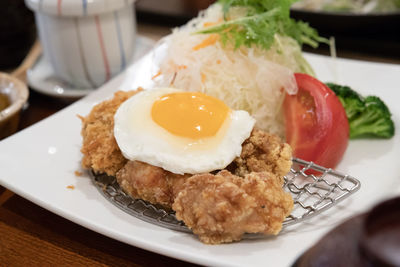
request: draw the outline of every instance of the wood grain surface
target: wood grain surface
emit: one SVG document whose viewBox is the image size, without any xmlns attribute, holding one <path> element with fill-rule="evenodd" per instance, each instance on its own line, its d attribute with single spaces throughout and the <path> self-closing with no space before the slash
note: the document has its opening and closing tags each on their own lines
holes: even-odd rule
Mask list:
<svg viewBox="0 0 400 267">
<path fill-rule="evenodd" d="M 189 266 L 190 264 L 136 248 L 114 240 L 84 228 L 50 212 L 16 195 L 15 195 L 0 207 L 0 266 Z"/>
</svg>

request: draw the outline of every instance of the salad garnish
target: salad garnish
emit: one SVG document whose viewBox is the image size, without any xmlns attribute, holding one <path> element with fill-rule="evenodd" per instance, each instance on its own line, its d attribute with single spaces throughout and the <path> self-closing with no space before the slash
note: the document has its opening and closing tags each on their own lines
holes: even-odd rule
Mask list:
<svg viewBox="0 0 400 267">
<path fill-rule="evenodd" d="M 250 47 L 253 45 L 268 50 L 280 36 L 288 36 L 296 40 L 299 45 L 307 44 L 314 48 L 318 47 L 319 43 L 325 43 L 329 44 L 329 40 L 318 35 L 318 32 L 307 23 L 290 18 L 290 7 L 296 0 L 266 0 L 262 1 L 256 0 L 220 0 L 216 2 L 223 6 L 224 20 L 222 23 L 212 26 L 197 32 L 204 34 L 210 34 L 215 33 L 220 35 L 223 44 L 232 44 L 236 49 L 244 45 Z M 242 14 L 236 17 L 237 12 Z"/>
</svg>

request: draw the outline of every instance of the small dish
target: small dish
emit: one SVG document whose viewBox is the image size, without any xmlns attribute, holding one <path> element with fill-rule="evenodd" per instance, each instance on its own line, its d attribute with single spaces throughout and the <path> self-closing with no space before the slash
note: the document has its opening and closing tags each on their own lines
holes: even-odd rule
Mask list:
<svg viewBox="0 0 400 267">
<path fill-rule="evenodd" d="M 42 55 L 37 58 L 37 60 L 27 72 L 27 78 L 29 87 L 38 92 L 49 96 L 71 100 L 75 100 L 87 95 L 95 90 L 90 88 L 77 88 L 55 76 L 54 72 L 49 61 Z M 148 38 L 141 36 L 137 36 L 135 44 L 135 49 L 131 64 L 152 49 L 155 43 L 154 41 Z"/>
<path fill-rule="evenodd" d="M 386 202 L 381 203 L 373 208 L 366 217 L 362 229 L 363 231 L 360 240 L 360 248 L 366 258 L 370 263 L 374 263 L 380 266 L 400 266 L 400 260 L 399 252 L 400 248 L 400 197 L 396 197 L 385 201 Z"/>
<path fill-rule="evenodd" d="M 0 93 L 8 98 L 8 105 L 2 110 L 0 110 L 0 140 L 12 134 L 16 131 L 18 127 L 19 119 L 20 112 L 27 101 L 29 95 L 29 91 L 27 87 L 24 83 L 17 79 L 9 75 L 4 73 L 0 73 Z"/>
<path fill-rule="evenodd" d="M 398 253 L 400 246 L 399 238 L 400 234 L 400 196 L 386 200 L 373 207 L 371 210 L 353 217 L 340 224 L 328 233 L 298 258 L 292 267 L 315 266 L 325 266 L 329 263 L 332 266 L 400 266 L 400 258 Z"/>
</svg>

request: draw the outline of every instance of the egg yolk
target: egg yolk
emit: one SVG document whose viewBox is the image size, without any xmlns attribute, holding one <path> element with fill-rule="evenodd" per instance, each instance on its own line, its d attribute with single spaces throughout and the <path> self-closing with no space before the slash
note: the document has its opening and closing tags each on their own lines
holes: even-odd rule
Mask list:
<svg viewBox="0 0 400 267">
<path fill-rule="evenodd" d="M 153 121 L 169 132 L 180 137 L 185 137 L 193 139 L 197 139 L 214 136 L 222 126 L 231 110 L 229 108 L 225 103 L 218 99 L 198 92 L 180 92 L 178 93 L 172 93 L 164 95 L 154 102 L 152 107 L 151 114 Z"/>
</svg>

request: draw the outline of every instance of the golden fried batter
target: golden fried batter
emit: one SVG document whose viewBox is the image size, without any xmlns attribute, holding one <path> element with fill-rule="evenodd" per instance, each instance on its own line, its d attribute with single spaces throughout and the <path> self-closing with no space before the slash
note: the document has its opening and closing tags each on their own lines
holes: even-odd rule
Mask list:
<svg viewBox="0 0 400 267">
<path fill-rule="evenodd" d="M 280 176 L 286 175 L 290 170 L 292 163 L 291 159 L 292 155 L 292 149 L 287 143 L 283 143 L 278 136 L 272 135 L 258 129 L 254 129 L 248 139 L 246 139 L 242 146 L 241 156 L 236 158 L 228 169 L 232 170 L 235 175 L 243 177 L 252 172 L 261 172 L 266 171 L 274 173 Z"/>
<path fill-rule="evenodd" d="M 177 218 L 181 220 L 198 235 L 201 241 L 211 244 L 230 242 L 240 240 L 244 233 L 252 233 L 277 234 L 281 229 L 283 221 L 293 208 L 293 201 L 290 194 L 282 189 L 283 177 L 291 168 L 291 149 L 289 145 L 281 142 L 279 138 L 259 130 L 253 130 L 250 137 L 243 143 L 241 156 L 237 158 L 228 167 L 215 175 L 210 173 L 194 175 L 187 174 L 183 175 L 174 174 L 161 168 L 137 161 L 129 161 L 124 158 L 117 144 L 113 134 L 114 122 L 114 115 L 120 105 L 137 91 L 124 92 L 120 91 L 115 93 L 114 97 L 95 106 L 87 117 L 81 117 L 83 144 L 81 151 L 83 153 L 82 166 L 97 173 L 105 173 L 112 176 L 116 176 L 118 183 L 125 192 L 135 198 L 140 198 L 175 210 Z"/>
<path fill-rule="evenodd" d="M 123 190 L 135 198 L 140 198 L 148 201 L 154 204 L 160 204 L 166 207 L 170 208 L 185 179 L 192 175 L 187 175 L 183 176 L 169 172 L 157 167 L 142 162 L 130 161 L 117 173 L 117 180 Z M 291 162 L 291 148 L 286 144 L 281 143 L 279 138 L 265 133 L 259 130 L 253 130 L 250 137 L 244 143 L 241 157 L 237 159 L 227 168 L 238 176 L 244 177 L 251 172 L 259 172 L 266 171 L 276 173 L 281 180 L 283 180 L 282 176 L 290 170 Z"/>
<path fill-rule="evenodd" d="M 170 209 L 175 198 L 175 197 L 182 187 L 187 178 L 192 175 L 183 175 L 175 174 L 158 167 L 137 161 L 128 161 L 124 167 L 119 171 L 117 173 L 116 177 L 119 184 L 124 191 L 135 198 L 139 198 L 150 202 L 154 204 L 160 204 Z"/>
<path fill-rule="evenodd" d="M 236 176 L 225 170 L 215 175 L 209 174 L 194 175 L 186 181 L 183 188 L 175 199 L 173 208 L 176 212 L 176 216 L 179 220 L 183 220 L 188 227 L 196 234 L 197 234 L 202 242 L 210 244 L 216 244 L 230 242 L 240 240 L 244 233 L 253 233 L 276 234 L 281 230 L 282 222 L 290 213 L 293 207 L 293 201 L 291 195 L 282 189 L 282 181 L 280 177 L 267 172 L 253 173 L 248 174 L 243 178 Z"/>
<path fill-rule="evenodd" d="M 119 169 L 123 167 L 127 160 L 123 157 L 114 137 L 114 115 L 120 105 L 126 100 L 140 90 L 136 91 L 128 91 L 130 92 L 119 91 L 115 93 L 113 98 L 105 101 L 94 106 L 90 114 L 85 117 L 80 117 L 82 121 L 82 127 L 81 134 L 83 138 L 83 144 L 81 150 L 83 154 L 82 165 L 84 168 L 91 169 L 97 173 L 105 173 L 114 176 Z"/>
</svg>

